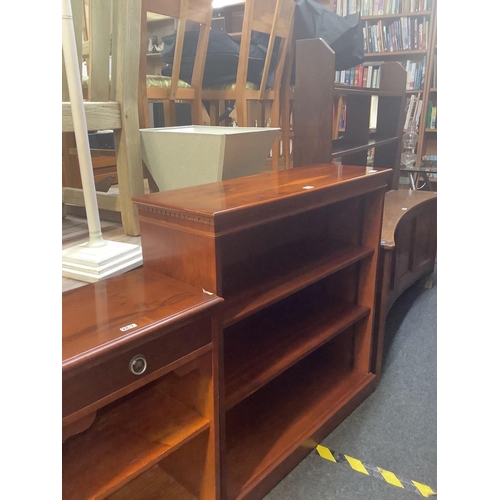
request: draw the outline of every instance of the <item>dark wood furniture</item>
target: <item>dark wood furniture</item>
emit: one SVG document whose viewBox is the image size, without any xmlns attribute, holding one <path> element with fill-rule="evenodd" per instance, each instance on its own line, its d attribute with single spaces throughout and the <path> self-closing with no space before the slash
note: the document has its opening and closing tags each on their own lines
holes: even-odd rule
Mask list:
<svg viewBox="0 0 500 500">
<path fill-rule="evenodd" d="M 219 393 L 220 307 L 223 299 L 149 270 L 139 269 L 104 281 L 63 293 L 62 429 L 63 434 L 62 469 L 63 499 L 110 498 L 114 499 L 145 498 L 157 499 L 198 498 L 211 500 L 220 498 Z"/>
<path fill-rule="evenodd" d="M 140 217 L 144 267 L 202 288 L 223 298 L 224 385 L 220 421 L 225 423 L 221 471 L 228 499 L 260 499 L 270 490 L 375 389 L 376 379 L 372 364 L 372 333 L 375 297 L 375 283 L 379 250 L 384 196 L 392 173 L 390 169 L 370 170 L 362 167 L 325 164 L 256 175 L 210 184 L 151 194 L 135 199 Z"/>
<path fill-rule="evenodd" d="M 335 52 L 321 39 L 309 39 L 296 41 L 296 72 L 293 115 L 294 138 L 293 143 L 293 167 L 323 163 L 330 163 L 332 159 L 341 157 L 344 164 L 366 166 L 368 161 L 368 151 L 374 148 L 373 166 L 383 168 L 393 168 L 393 174 L 390 183 L 391 189 L 398 189 L 401 148 L 406 97 L 406 71 L 398 62 L 389 62 L 381 64 L 380 88 L 376 89 L 351 87 L 335 83 Z M 332 141 L 334 99 L 342 95 L 346 106 L 346 117 L 345 130 L 340 138 Z M 378 96 L 376 129 L 370 130 L 370 116 L 372 96 Z"/>
<path fill-rule="evenodd" d="M 397 298 L 410 286 L 433 272 L 435 264 L 437 244 L 437 193 L 428 191 L 399 190 L 387 192 L 385 198 L 379 266 L 378 288 L 376 310 L 377 347 L 375 364 L 377 376 L 381 377 L 382 358 L 386 317 Z"/>
</svg>

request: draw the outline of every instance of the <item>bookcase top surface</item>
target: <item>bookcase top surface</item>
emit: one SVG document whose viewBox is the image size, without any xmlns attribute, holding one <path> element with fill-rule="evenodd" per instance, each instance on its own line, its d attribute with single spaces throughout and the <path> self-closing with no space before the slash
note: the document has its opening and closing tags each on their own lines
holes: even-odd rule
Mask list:
<svg viewBox="0 0 500 500">
<path fill-rule="evenodd" d="M 381 243 L 384 248 L 392 250 L 395 248 L 395 234 L 399 221 L 404 217 L 408 216 L 412 213 L 412 209 L 421 206 L 426 203 L 437 203 L 437 192 L 400 189 L 401 190 L 393 190 L 386 193 L 385 197 L 383 221 L 381 237 Z"/>
<path fill-rule="evenodd" d="M 63 372 L 67 369 L 76 367 L 88 359 L 124 346 L 161 327 L 165 329 L 174 326 L 222 301 L 219 297 L 205 293 L 201 288 L 194 287 L 147 269 L 141 268 L 118 276 L 71 290 L 62 294 L 62 356 Z"/>
<path fill-rule="evenodd" d="M 276 205 L 292 198 L 302 197 L 307 205 L 307 193 L 314 197 L 313 193 L 321 192 L 328 193 L 330 202 L 335 202 L 335 195 L 339 194 L 339 198 L 345 198 L 344 193 L 351 190 L 354 183 L 364 192 L 384 185 L 392 169 L 386 169 L 344 165 L 340 167 L 330 164 L 319 164 L 275 172 L 265 173 L 168 191 L 148 194 L 132 199 L 140 208 L 153 207 L 195 214 L 217 220 L 238 212 L 251 211 L 256 207 Z"/>
</svg>

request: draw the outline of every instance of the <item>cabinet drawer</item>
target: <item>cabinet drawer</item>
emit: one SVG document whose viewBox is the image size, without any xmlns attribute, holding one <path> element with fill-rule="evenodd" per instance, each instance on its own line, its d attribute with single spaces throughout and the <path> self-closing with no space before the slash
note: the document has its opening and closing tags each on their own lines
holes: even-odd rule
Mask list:
<svg viewBox="0 0 500 500">
<path fill-rule="evenodd" d="M 196 320 L 173 330 L 164 328 L 145 336 L 144 341 L 133 346 L 119 350 L 115 355 L 110 355 L 103 359 L 81 368 L 63 378 L 62 385 L 62 395 L 63 419 L 83 409 L 92 405 L 92 412 L 103 405 L 95 404 L 106 397 L 106 404 L 166 373 L 166 371 L 159 371 L 200 348 L 212 343 L 211 318 L 208 314 Z"/>
</svg>

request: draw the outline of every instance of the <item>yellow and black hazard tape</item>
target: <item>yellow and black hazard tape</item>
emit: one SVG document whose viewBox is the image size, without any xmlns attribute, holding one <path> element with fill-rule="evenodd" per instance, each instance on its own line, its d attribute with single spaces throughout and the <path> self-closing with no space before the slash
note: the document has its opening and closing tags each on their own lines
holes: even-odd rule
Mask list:
<svg viewBox="0 0 500 500">
<path fill-rule="evenodd" d="M 344 464 L 348 465 L 354 470 L 361 473 L 382 479 L 390 485 L 414 492 L 426 498 L 431 497 L 437 497 L 437 493 L 430 487 L 426 485 L 413 480 L 409 481 L 397 476 L 392 472 L 365 463 L 355 458 L 336 452 L 322 445 L 317 445 L 316 450 L 320 457 L 335 463 Z"/>
</svg>

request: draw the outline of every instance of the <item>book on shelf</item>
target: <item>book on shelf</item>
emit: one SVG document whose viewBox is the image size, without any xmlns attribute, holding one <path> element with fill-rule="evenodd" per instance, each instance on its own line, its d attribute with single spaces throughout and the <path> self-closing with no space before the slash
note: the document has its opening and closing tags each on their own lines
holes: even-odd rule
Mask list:
<svg viewBox="0 0 500 500">
<path fill-rule="evenodd" d="M 436 106 L 432 106 L 431 112 L 431 116 L 430 127 L 428 128 L 435 129 L 437 128 L 437 108 Z"/>
<path fill-rule="evenodd" d="M 373 71 L 373 67 L 374 66 L 370 65 L 366 67 L 368 68 L 367 75 L 367 87 L 371 88 L 375 87 L 373 85 L 372 79 Z"/>
<path fill-rule="evenodd" d="M 417 129 L 418 130 L 421 113 L 422 106 L 423 104 L 423 100 L 419 98 L 415 115 L 415 121 Z"/>
<path fill-rule="evenodd" d="M 435 54 L 434 57 L 433 61 L 432 76 L 431 87 L 433 88 L 437 88 L 437 54 Z"/>
<path fill-rule="evenodd" d="M 412 94 L 408 99 L 407 97 L 407 101 L 405 109 L 405 118 L 404 127 L 405 131 L 407 129 L 409 124 L 409 120 L 413 117 L 415 111 L 415 107 L 417 102 L 417 96 L 416 94 Z"/>
<path fill-rule="evenodd" d="M 356 0 L 337 0 L 334 4 L 333 10 L 338 14 L 342 15 L 344 5 L 348 3 L 347 12 L 352 12 L 353 5 L 356 5 L 356 12 L 359 11 L 362 16 L 375 16 L 391 14 L 401 14 L 428 11 L 431 9 L 432 4 L 432 0 Z"/>
<path fill-rule="evenodd" d="M 426 59 L 425 55 L 421 61 L 415 61 L 408 59 L 404 65 L 407 72 L 406 90 L 422 90 L 424 85 Z"/>
<path fill-rule="evenodd" d="M 366 66 L 362 66 L 362 87 L 367 87 L 368 75 L 368 67 Z"/>
<path fill-rule="evenodd" d="M 373 21 L 365 20 L 362 30 L 363 38 L 363 46 L 366 52 L 371 53 L 396 52 L 403 51 L 424 50 L 428 47 L 429 29 L 429 22 L 421 17 L 416 17 L 412 19 L 406 16 L 402 17 L 393 21 L 389 20 L 381 20 Z"/>
<path fill-rule="evenodd" d="M 437 106 L 431 101 L 430 100 L 427 104 L 426 114 L 425 127 L 427 129 L 436 129 L 437 127 Z"/>
<path fill-rule="evenodd" d="M 355 68 L 355 75 L 354 86 L 357 87 L 362 86 L 362 80 L 361 83 L 360 85 L 360 78 L 362 79 L 362 77 L 360 69 L 360 65 L 357 65 Z"/>
<path fill-rule="evenodd" d="M 371 62 L 366 62 L 349 69 L 335 72 L 335 82 L 355 87 L 374 88 L 380 88 L 380 66 L 384 62 L 376 61 Z"/>
</svg>

